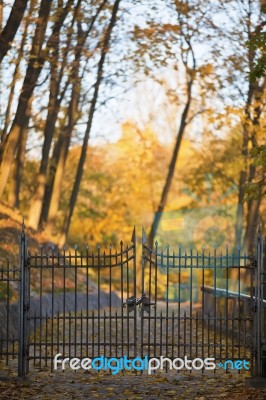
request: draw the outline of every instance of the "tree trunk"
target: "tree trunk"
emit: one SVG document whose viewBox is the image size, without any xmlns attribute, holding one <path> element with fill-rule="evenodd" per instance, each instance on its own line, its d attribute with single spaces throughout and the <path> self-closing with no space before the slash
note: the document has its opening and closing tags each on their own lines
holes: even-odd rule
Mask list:
<svg viewBox="0 0 266 400">
<path fill-rule="evenodd" d="M 246 247 L 248 254 L 252 254 L 254 251 L 254 243 L 257 227 L 258 229 L 259 217 L 259 210 L 261 202 L 261 198 L 255 200 L 249 200 L 247 204 L 247 216 L 245 236 L 245 241 Z M 253 149 L 257 147 L 257 133 L 260 127 L 260 120 L 263 109 L 263 98 L 265 94 L 266 82 L 266 78 L 264 78 L 260 85 L 258 82 L 254 87 L 254 108 L 252 122 L 252 133 L 250 137 Z M 256 175 L 256 165 L 249 165 L 249 172 L 248 181 L 251 182 L 255 179 Z"/>
<path fill-rule="evenodd" d="M 56 123 L 58 111 L 59 107 L 54 107 L 51 114 L 47 120 L 44 136 L 44 142 L 42 150 L 42 157 L 40 165 L 39 172 L 37 178 L 37 188 L 30 208 L 29 217 L 29 226 L 36 230 L 38 229 L 41 212 L 44 195 L 45 191 L 46 177 L 47 166 L 48 168 L 49 155 Z"/>
<path fill-rule="evenodd" d="M 243 225 L 244 216 L 243 207 L 244 202 L 245 190 L 244 186 L 247 180 L 248 175 L 247 170 L 248 146 L 250 129 L 251 117 L 250 113 L 251 111 L 251 107 L 254 91 L 254 86 L 250 80 L 247 100 L 245 108 L 245 112 L 243 126 L 242 154 L 243 158 L 244 165 L 240 173 L 239 181 L 238 202 L 237 214 L 236 227 L 236 245 L 242 245 Z"/>
<path fill-rule="evenodd" d="M 28 2 L 28 0 L 15 0 L 9 17 L 5 26 L 2 31 L 0 35 L 0 64 L 8 51 L 11 47 L 13 41 L 21 22 Z"/>
<path fill-rule="evenodd" d="M 61 194 L 62 184 L 67 156 L 70 143 L 70 135 L 65 138 L 63 145 L 60 150 L 60 153 L 54 178 L 52 194 L 51 195 L 50 205 L 48 215 L 48 230 L 51 230 L 53 228 L 58 211 Z"/>
<path fill-rule="evenodd" d="M 47 167 L 48 169 L 49 156 L 52 142 L 55 130 L 56 123 L 61 102 L 58 99 L 61 81 L 60 76 L 58 80 L 57 67 L 54 58 L 51 63 L 51 70 L 50 93 L 48 107 L 48 113 L 45 126 L 44 133 L 44 141 L 42 149 L 42 156 L 39 171 L 37 178 L 37 186 L 36 191 L 31 204 L 29 215 L 29 226 L 36 230 L 38 229 L 45 190 Z M 55 56 L 59 55 L 58 54 L 57 49 L 55 52 Z"/>
<path fill-rule="evenodd" d="M 160 202 L 154 217 L 151 229 L 149 234 L 148 241 L 149 246 L 152 248 L 154 243 L 154 240 L 167 200 L 172 181 L 180 147 L 185 130 L 187 123 L 187 119 L 191 103 L 191 97 L 192 91 L 193 79 L 190 79 L 188 84 L 187 95 L 187 101 L 183 111 L 179 128 L 175 145 L 174 150 L 169 168 L 165 183 L 161 196 Z"/>
<path fill-rule="evenodd" d="M 3 0 L 0 0 L 0 34 L 2 33 L 3 25 Z"/>
<path fill-rule="evenodd" d="M 48 177 L 46 183 L 44 198 L 42 207 L 41 218 L 41 223 L 46 222 L 47 222 L 48 215 L 51 199 L 53 188 L 56 171 L 58 163 L 58 162 L 64 141 L 64 136 L 65 134 L 63 129 L 60 130 L 59 136 L 56 142 L 54 147 L 52 156 L 49 164 L 49 168 Z"/>
<path fill-rule="evenodd" d="M 80 81 L 81 79 L 79 75 L 80 67 L 80 60 L 85 43 L 99 15 L 106 4 L 108 0 L 103 0 L 92 19 L 88 28 L 85 32 L 82 31 L 80 21 L 78 24 L 78 44 L 76 48 L 74 61 L 72 71 L 70 75 L 73 82 L 71 98 L 68 111 L 68 123 L 66 127 L 61 130 L 56 144 L 55 145 L 50 164 L 48 176 L 46 184 L 41 216 L 41 223 L 49 221 L 49 225 L 45 228 L 49 231 L 51 231 L 59 206 L 59 202 L 61 194 L 61 183 L 63 178 L 66 161 L 71 139 L 72 132 L 78 119 L 79 113 L 78 111 L 80 98 Z"/>
<path fill-rule="evenodd" d="M 35 0 L 31 0 L 28 13 L 28 17 L 26 19 L 22 37 L 16 60 L 16 64 L 14 72 L 12 79 L 8 102 L 5 114 L 5 120 L 3 130 L 1 136 L 0 159 L 0 164 L 2 159 L 2 153 L 4 149 L 4 143 L 6 143 L 7 135 L 11 119 L 10 118 L 11 111 L 12 107 L 16 84 L 19 78 L 20 66 L 23 57 L 24 49 L 27 37 L 29 22 L 30 24 L 30 17 L 32 13 Z"/>
<path fill-rule="evenodd" d="M 245 240 L 246 244 L 247 254 L 254 254 L 254 244 L 255 238 L 259 224 L 259 210 L 261 202 L 261 198 L 258 199 L 249 201 L 248 205 L 247 226 L 245 234 Z"/>
<path fill-rule="evenodd" d="M 12 207 L 19 208 L 19 201 L 20 201 L 19 197 L 22 178 L 23 165 L 25 161 L 26 151 L 27 130 L 25 129 L 22 134 L 22 137 L 19 143 L 17 154 L 15 160 L 13 164 L 11 180 L 10 179 L 10 184 L 8 196 L 8 201 L 10 206 Z"/>
<path fill-rule="evenodd" d="M 98 66 L 97 77 L 94 88 L 94 91 L 90 109 L 89 114 L 87 125 L 84 137 L 83 142 L 82 148 L 76 175 L 72 191 L 68 208 L 67 208 L 59 243 L 61 246 L 65 243 L 68 233 L 71 220 L 76 202 L 80 185 L 82 178 L 84 166 L 86 159 L 87 150 L 90 133 L 94 114 L 98 97 L 99 90 L 103 77 L 103 69 L 106 56 L 109 46 L 112 31 L 115 25 L 120 2 L 122 0 L 116 0 L 113 7 L 112 14 L 105 36 Z"/>
<path fill-rule="evenodd" d="M 9 175 L 13 160 L 17 150 L 19 142 L 22 138 L 24 130 L 27 129 L 30 117 L 30 109 L 29 105 L 33 92 L 41 71 L 44 61 L 42 55 L 42 46 L 44 41 L 46 28 L 49 16 L 52 0 L 42 0 L 40 7 L 39 16 L 32 45 L 32 49 L 30 58 L 18 103 L 16 114 L 3 152 L 3 156 L 0 168 L 0 199 L 3 194 Z"/>
</svg>

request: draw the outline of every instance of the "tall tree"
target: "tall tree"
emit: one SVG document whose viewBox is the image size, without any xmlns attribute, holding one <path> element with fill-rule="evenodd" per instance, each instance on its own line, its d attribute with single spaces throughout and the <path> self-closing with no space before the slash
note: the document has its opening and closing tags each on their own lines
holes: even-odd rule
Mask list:
<svg viewBox="0 0 266 400">
<path fill-rule="evenodd" d="M 238 206 L 236 230 L 236 244 L 242 244 L 244 240 L 247 251 L 251 253 L 253 249 L 256 230 L 258 222 L 261 198 L 253 199 L 248 199 L 246 214 L 246 223 L 244 222 L 245 218 L 244 208 L 245 190 L 245 182 L 252 182 L 256 175 L 256 165 L 248 165 L 249 152 L 249 148 L 256 148 L 258 144 L 258 136 L 260 129 L 260 122 L 264 106 L 263 99 L 265 95 L 266 83 L 266 78 L 255 77 L 252 73 L 254 69 L 257 57 L 257 53 L 255 47 L 251 45 L 246 47 L 247 40 L 250 44 L 258 28 L 254 23 L 255 4 L 249 1 L 244 2 L 245 8 L 240 2 L 239 7 L 240 14 L 245 27 L 246 36 L 242 37 L 237 44 L 241 43 L 242 47 L 242 62 L 240 65 L 241 73 L 245 72 L 245 78 L 247 75 L 247 90 L 244 96 L 245 101 L 242 119 L 242 168 L 239 179 Z M 259 27 L 261 27 L 262 12 L 260 10 L 259 21 Z M 243 95 L 242 88 L 239 92 Z M 239 65 L 235 67 L 239 70 Z M 256 5 L 261 6 L 260 2 Z"/>
<path fill-rule="evenodd" d="M 67 125 L 62 127 L 55 145 L 52 157 L 50 161 L 50 165 L 48 174 L 46 181 L 45 190 L 42 197 L 39 196 L 39 201 L 42 201 L 42 208 L 40 218 L 42 222 L 52 222 L 57 214 L 61 191 L 61 185 L 67 156 L 73 130 L 77 122 L 81 115 L 79 111 L 79 104 L 81 92 L 82 75 L 80 74 L 81 64 L 81 60 L 86 42 L 99 16 L 107 2 L 107 0 L 103 0 L 88 24 L 88 28 L 84 31 L 82 30 L 80 17 L 78 18 L 77 25 L 77 44 L 74 50 L 74 58 L 69 76 L 69 81 L 72 86 L 69 104 L 68 105 L 67 119 L 68 119 Z M 86 56 L 86 60 L 91 57 Z M 37 228 L 37 221 L 35 226 Z"/>
<path fill-rule="evenodd" d="M 197 29 L 194 28 L 192 18 L 195 18 L 194 12 L 198 9 L 198 4 L 195 4 L 189 1 L 173 1 L 179 24 L 174 29 L 178 43 L 180 44 L 180 50 L 181 60 L 185 70 L 185 78 L 186 80 L 184 97 L 185 95 L 184 105 L 181 114 L 180 122 L 178 130 L 171 160 L 168 170 L 158 206 L 155 213 L 148 238 L 148 244 L 152 247 L 154 243 L 154 239 L 164 210 L 166 205 L 171 186 L 182 141 L 187 125 L 193 118 L 193 116 L 189 118 L 189 114 L 191 109 L 193 96 L 192 94 L 193 86 L 196 78 L 197 70 L 196 60 L 193 45 L 194 38 L 197 33 Z M 166 27 L 171 29 L 168 23 Z M 201 17 L 204 15 L 203 10 Z"/>
<path fill-rule="evenodd" d="M 42 154 L 37 181 L 37 186 L 36 191 L 31 203 L 29 218 L 29 225 L 34 229 L 38 228 L 44 196 L 45 190 L 47 167 L 48 169 L 49 156 L 59 112 L 65 94 L 70 83 L 68 79 L 62 88 L 62 83 L 64 76 L 64 70 L 67 65 L 68 53 L 70 49 L 71 39 L 73 40 L 73 26 L 79 16 L 80 7 L 82 2 L 83 1 L 79 0 L 78 1 L 74 8 L 74 14 L 72 19 L 72 23 L 70 27 L 70 32 L 68 36 L 66 49 L 64 50 L 63 57 L 60 68 L 58 66 L 58 61 L 60 53 L 60 32 L 61 26 L 57 24 L 57 26 L 50 44 L 50 84 L 49 93 L 48 110 L 44 130 L 44 141 L 42 149 Z M 73 4 L 69 3 L 69 7 Z"/>
<path fill-rule="evenodd" d="M 1 143 L 4 143 L 7 137 L 8 131 L 10 125 L 11 119 L 11 113 L 15 92 L 16 85 L 19 80 L 21 63 L 25 55 L 25 48 L 28 32 L 29 25 L 31 20 L 30 18 L 34 8 L 35 0 L 31 0 L 30 3 L 28 13 L 25 19 L 25 22 L 23 28 L 22 37 L 15 62 L 15 67 L 10 86 L 10 90 L 6 109 L 4 119 L 4 125 L 1 134 Z M 1 154 L 0 156 L 0 163 L 1 161 Z"/>
<path fill-rule="evenodd" d="M 36 25 L 35 34 L 32 43 L 32 50 L 31 50 L 29 62 L 24 80 L 15 116 L 9 133 L 6 142 L 1 144 L 3 155 L 0 167 L 0 199 L 3 194 L 9 175 L 10 171 L 20 140 L 23 136 L 25 130 L 27 130 L 31 114 L 30 109 L 30 101 L 44 62 L 42 55 L 42 47 L 44 42 L 46 29 L 50 13 L 51 4 L 51 0 L 46 1 L 42 0 Z"/>
<path fill-rule="evenodd" d="M 46 52 L 42 49 L 45 42 L 45 33 L 49 18 L 52 1 L 48 0 L 46 1 L 42 0 L 33 40 L 32 44 L 32 48 L 27 69 L 19 99 L 15 117 L 5 144 L 4 143 L 3 157 L 0 168 L 0 199 L 3 194 L 9 175 L 12 164 L 20 141 L 21 141 L 25 131 L 27 131 L 29 122 L 31 116 L 30 105 L 33 93 L 44 64 L 46 57 Z M 74 0 L 68 0 L 68 1 L 64 8 L 60 8 L 57 13 L 56 18 L 51 35 L 47 42 L 47 48 L 48 50 L 55 37 L 62 26 L 72 4 Z"/>
<path fill-rule="evenodd" d="M 107 53 L 110 45 L 111 39 L 111 35 L 117 19 L 117 15 L 119 7 L 121 0 L 115 0 L 113 7 L 111 16 L 110 21 L 105 33 L 102 45 L 101 54 L 98 66 L 96 82 L 95 82 L 93 95 L 90 107 L 86 130 L 84 135 L 82 148 L 75 179 L 68 207 L 66 213 L 61 233 L 60 241 L 60 245 L 64 245 L 69 229 L 71 220 L 76 202 L 80 185 L 82 178 L 84 166 L 86 159 L 87 152 L 88 142 L 90 135 L 94 113 L 96 108 L 100 86 L 103 79 L 104 65 Z"/>
</svg>

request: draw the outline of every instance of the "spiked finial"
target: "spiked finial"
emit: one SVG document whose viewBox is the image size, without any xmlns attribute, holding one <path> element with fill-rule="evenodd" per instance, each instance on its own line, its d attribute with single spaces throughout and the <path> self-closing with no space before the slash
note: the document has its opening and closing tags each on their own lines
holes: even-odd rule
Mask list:
<svg viewBox="0 0 266 400">
<path fill-rule="evenodd" d="M 131 239 L 131 243 L 133 243 L 133 245 L 136 241 L 136 233 L 135 226 L 134 226 Z"/>
<path fill-rule="evenodd" d="M 147 244 L 147 239 L 145 231 L 143 225 L 142 227 L 142 244 Z"/>
</svg>

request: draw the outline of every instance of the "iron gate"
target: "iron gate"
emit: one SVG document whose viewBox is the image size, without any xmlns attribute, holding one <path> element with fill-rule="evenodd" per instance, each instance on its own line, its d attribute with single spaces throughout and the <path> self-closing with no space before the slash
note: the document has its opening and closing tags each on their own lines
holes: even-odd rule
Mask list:
<svg viewBox="0 0 266 400">
<path fill-rule="evenodd" d="M 125 245 L 121 240 L 119 249 L 110 248 L 103 251 L 99 245 L 96 250 L 75 248 L 73 252 L 52 248 L 43 248 L 34 253 L 27 250 L 27 240 L 23 228 L 20 245 L 20 273 L 19 282 L 20 299 L 17 310 L 19 323 L 17 338 L 10 339 L 8 329 L 2 331 L 0 339 L 2 357 L 7 361 L 18 354 L 18 374 L 24 377 L 31 368 L 53 368 L 53 357 L 59 353 L 64 357 L 92 358 L 103 356 L 107 358 L 126 356 L 130 359 L 137 357 L 158 358 L 162 356 L 170 359 L 187 357 L 192 358 L 214 357 L 217 364 L 223 365 L 226 360 L 247 359 L 252 374 L 261 375 L 262 371 L 264 337 L 263 332 L 263 270 L 264 238 L 259 234 L 256 240 L 257 246 L 257 257 L 250 257 L 236 249 L 230 251 L 228 247 L 223 251 L 192 248 L 187 251 L 180 246 L 174 249 L 159 246 L 156 241 L 154 249 L 150 249 L 143 230 L 141 263 L 137 262 L 137 243 L 134 229 L 130 245 Z M 10 299 L 7 291 L 6 298 L 7 303 L 5 319 L 1 317 L 3 324 L 10 325 Z M 10 271 L 6 283 L 10 285 Z"/>
</svg>

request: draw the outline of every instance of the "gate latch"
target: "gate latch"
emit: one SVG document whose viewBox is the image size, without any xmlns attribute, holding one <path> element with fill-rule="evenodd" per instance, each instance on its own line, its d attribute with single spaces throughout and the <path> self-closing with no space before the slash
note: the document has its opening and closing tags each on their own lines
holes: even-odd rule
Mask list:
<svg viewBox="0 0 266 400">
<path fill-rule="evenodd" d="M 150 312 L 150 307 L 151 305 L 155 305 L 155 303 L 150 301 L 150 299 L 145 295 L 147 294 L 143 294 L 142 296 L 138 298 L 134 296 L 129 297 L 123 304 L 123 307 L 127 306 L 129 312 L 132 312 L 138 304 L 141 308 L 141 310 L 142 310 L 148 313 Z"/>
</svg>

